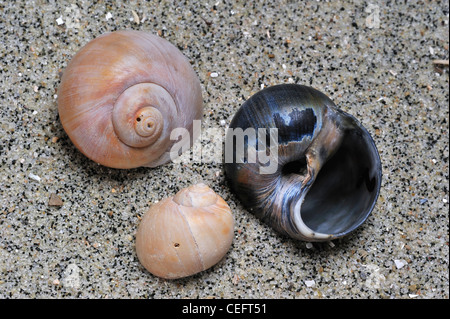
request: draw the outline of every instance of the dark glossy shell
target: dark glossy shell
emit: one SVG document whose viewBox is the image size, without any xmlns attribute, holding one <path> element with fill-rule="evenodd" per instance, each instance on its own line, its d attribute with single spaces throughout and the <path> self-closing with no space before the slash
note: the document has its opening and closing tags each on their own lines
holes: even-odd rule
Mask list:
<svg viewBox="0 0 450 319">
<path fill-rule="evenodd" d="M 338 109 L 326 95 L 310 87 L 293 84 L 285 84 L 269 87 L 257 93 L 244 103 L 233 118 L 226 138 L 225 153 L 225 172 L 231 188 L 246 208 L 278 231 L 293 238 L 310 241 L 324 241 L 344 236 L 354 230 L 365 221 L 373 209 L 377 200 L 381 184 L 381 164 L 379 155 L 373 140 L 365 128 L 352 116 Z M 244 156 L 237 154 L 238 139 L 236 137 L 236 128 L 241 128 L 245 133 L 247 128 L 266 129 L 267 135 L 248 135 L 244 140 Z M 258 157 L 256 161 L 249 161 L 249 155 L 259 150 L 276 160 L 276 171 L 269 174 L 261 173 L 262 167 L 267 166 Z M 264 137 L 269 147 L 269 128 L 277 128 L 278 146 L 272 151 L 259 147 L 258 140 Z"/>
</svg>

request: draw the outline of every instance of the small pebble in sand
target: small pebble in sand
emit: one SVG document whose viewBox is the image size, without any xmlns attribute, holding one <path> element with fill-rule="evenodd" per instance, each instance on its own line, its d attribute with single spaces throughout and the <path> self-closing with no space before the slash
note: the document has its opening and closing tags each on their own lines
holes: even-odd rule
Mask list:
<svg viewBox="0 0 450 319">
<path fill-rule="evenodd" d="M 61 199 L 57 194 L 53 193 L 51 193 L 49 198 L 48 205 L 51 206 L 61 206 L 63 205 L 63 201 Z"/>
<path fill-rule="evenodd" d="M 29 173 L 28 177 L 31 179 L 36 180 L 34 181 L 40 182 L 41 178 L 39 176 L 32 173 Z"/>
</svg>

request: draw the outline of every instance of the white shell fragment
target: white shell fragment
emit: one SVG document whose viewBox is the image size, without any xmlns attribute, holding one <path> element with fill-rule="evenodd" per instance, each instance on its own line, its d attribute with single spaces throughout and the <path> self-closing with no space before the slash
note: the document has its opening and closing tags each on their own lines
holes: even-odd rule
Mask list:
<svg viewBox="0 0 450 319">
<path fill-rule="evenodd" d="M 397 269 L 400 269 L 402 268 L 407 264 L 401 260 L 394 260 L 394 264 L 395 263 Z"/>
</svg>

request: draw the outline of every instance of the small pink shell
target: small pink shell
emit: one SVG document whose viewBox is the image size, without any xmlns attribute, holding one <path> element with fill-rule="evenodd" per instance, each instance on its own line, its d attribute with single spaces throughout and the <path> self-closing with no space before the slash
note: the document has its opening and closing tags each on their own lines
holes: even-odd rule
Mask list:
<svg viewBox="0 0 450 319">
<path fill-rule="evenodd" d="M 206 185 L 202 184 L 197 184 L 184 189 L 179 192 L 173 197 L 166 198 L 151 207 L 142 219 L 136 234 L 136 252 L 141 263 L 151 273 L 162 278 L 173 279 L 189 276 L 207 269 L 219 262 L 230 249 L 234 233 L 234 220 L 229 207 L 225 201 Z"/>
</svg>

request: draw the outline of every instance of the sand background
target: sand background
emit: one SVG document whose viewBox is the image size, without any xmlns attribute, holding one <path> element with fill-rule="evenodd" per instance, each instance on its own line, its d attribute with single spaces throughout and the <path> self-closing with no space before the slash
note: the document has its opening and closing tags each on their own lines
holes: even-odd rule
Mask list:
<svg viewBox="0 0 450 319">
<path fill-rule="evenodd" d="M 409 1 L 404 4 L 382 1 L 215 1 L 200 3 L 193 1 L 106 2 L 74 1 L 0 1 L 0 8 L 0 298 L 406 298 L 449 298 L 448 214 L 449 78 L 448 67 L 433 65 L 433 59 L 448 59 L 449 1 Z M 240 105 L 261 88 L 280 83 L 297 83 L 313 86 L 326 94 L 342 109 L 358 118 L 373 136 L 382 158 L 383 179 L 380 197 L 372 214 L 363 226 L 346 238 L 329 243 L 309 244 L 280 236 L 244 209 L 228 187 L 220 161 L 172 163 L 160 167 L 119 170 L 100 166 L 84 156 L 73 146 L 59 122 L 56 99 L 60 76 L 72 56 L 88 41 L 106 32 L 121 29 L 144 30 L 161 36 L 177 46 L 191 62 L 201 81 L 204 104 L 203 127 L 225 130 Z M 205 182 L 226 200 L 232 209 L 236 223 L 233 245 L 223 260 L 209 270 L 185 279 L 170 281 L 154 277 L 139 264 L 134 247 L 135 234 L 140 218 L 152 203 L 175 194 L 179 189 L 200 181 Z M 63 202 L 63 206 L 49 206 L 50 194 L 57 194 Z M 206 148 L 212 143 L 206 138 L 201 144 Z"/>
</svg>

